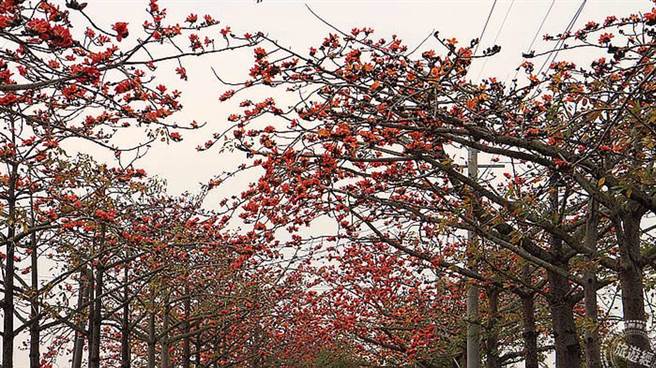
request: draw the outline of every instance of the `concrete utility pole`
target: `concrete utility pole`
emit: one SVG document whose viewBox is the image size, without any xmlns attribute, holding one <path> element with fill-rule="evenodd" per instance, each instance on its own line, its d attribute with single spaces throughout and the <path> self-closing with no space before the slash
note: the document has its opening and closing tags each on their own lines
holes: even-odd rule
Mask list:
<svg viewBox="0 0 656 368">
<path fill-rule="evenodd" d="M 477 285 L 472 283 L 468 288 L 467 293 L 467 357 L 466 364 L 467 368 L 481 368 L 480 340 L 480 329 L 479 299 L 480 289 Z M 503 168 L 505 164 L 487 164 L 479 165 L 478 160 L 478 150 L 470 147 L 467 147 L 468 157 L 467 163 L 468 175 L 472 180 L 477 181 L 479 168 Z M 467 233 L 468 246 L 472 246 L 476 239 L 475 233 L 470 230 Z M 475 260 L 468 258 L 468 267 L 475 271 L 477 267 Z"/>
<path fill-rule="evenodd" d="M 479 289 L 476 285 L 472 284 L 467 291 L 467 359 L 466 364 L 467 368 L 480 368 L 481 364 L 480 349 L 480 327 L 479 304 Z M 468 146 L 468 160 L 467 164 L 469 177 L 473 180 L 477 180 L 478 176 L 478 150 Z M 480 35 L 476 46 L 473 55 L 476 55 L 498 0 L 494 0 Z M 467 239 L 470 246 L 475 239 L 473 231 L 467 231 Z M 501 26 L 502 27 L 514 2 L 512 1 Z M 501 27 L 497 33 L 497 37 L 501 30 Z M 473 262 L 469 262 L 469 266 L 473 265 Z"/>
<path fill-rule="evenodd" d="M 467 294 L 467 358 L 466 362 L 467 368 L 480 368 L 481 363 L 480 356 L 480 327 L 479 304 L 479 287 L 473 284 L 468 287 Z M 473 180 L 477 180 L 478 176 L 478 150 L 470 147 L 468 150 L 468 160 L 467 164 L 468 170 L 468 176 Z M 467 235 L 467 239 L 470 247 L 475 239 L 475 235 L 473 231 L 468 230 Z M 473 263 L 469 262 L 471 267 Z"/>
</svg>

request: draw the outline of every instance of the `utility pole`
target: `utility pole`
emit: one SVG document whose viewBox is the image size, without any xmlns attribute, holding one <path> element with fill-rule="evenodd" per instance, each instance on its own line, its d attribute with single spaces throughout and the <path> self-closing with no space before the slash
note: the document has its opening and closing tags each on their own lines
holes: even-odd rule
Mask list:
<svg viewBox="0 0 656 368">
<path fill-rule="evenodd" d="M 479 287 L 472 283 L 467 290 L 467 358 L 466 362 L 467 368 L 480 368 L 480 326 L 479 303 Z M 468 176 L 473 180 L 477 180 L 478 176 L 478 150 L 469 146 L 467 163 L 468 171 Z M 475 240 L 475 233 L 471 230 L 467 230 L 467 236 L 468 246 L 471 246 Z M 470 266 L 474 266 L 473 260 L 469 260 Z"/>
<path fill-rule="evenodd" d="M 480 368 L 481 364 L 480 349 L 480 327 L 479 304 L 479 288 L 472 282 L 467 291 L 467 329 L 466 364 L 467 368 Z M 478 150 L 472 147 L 468 147 L 468 158 L 467 162 L 468 172 L 468 176 L 473 180 L 477 180 L 478 176 Z M 489 12 L 475 48 L 473 54 L 476 55 L 496 6 L 498 0 L 494 0 Z M 476 240 L 473 231 L 469 230 L 467 234 L 468 247 Z M 471 267 L 474 263 L 469 261 Z"/>
<path fill-rule="evenodd" d="M 466 306 L 467 308 L 467 357 L 466 364 L 467 368 L 481 368 L 480 340 L 481 330 L 479 307 L 479 302 L 480 288 L 474 284 L 472 279 L 472 283 L 468 286 Z M 471 180 L 477 181 L 479 168 L 504 168 L 505 164 L 487 164 L 479 165 L 478 160 L 478 150 L 469 146 L 467 149 L 468 154 L 467 165 L 468 175 Z M 468 229 L 467 234 L 467 241 L 470 248 L 476 240 L 474 231 Z M 467 265 L 471 270 L 476 270 L 477 266 L 475 259 L 470 258 Z"/>
</svg>

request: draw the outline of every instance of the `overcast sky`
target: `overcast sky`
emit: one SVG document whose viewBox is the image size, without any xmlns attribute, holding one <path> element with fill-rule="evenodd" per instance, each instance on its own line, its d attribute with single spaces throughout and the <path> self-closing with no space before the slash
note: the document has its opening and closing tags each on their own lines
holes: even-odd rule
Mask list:
<svg viewBox="0 0 656 368">
<path fill-rule="evenodd" d="M 494 1 L 391 1 L 385 0 L 299 1 L 265 0 L 259 4 L 252 0 L 226 1 L 160 0 L 161 6 L 167 8 L 171 17 L 182 20 L 190 12 L 201 14 L 209 13 L 238 34 L 260 30 L 294 49 L 304 51 L 320 42 L 331 30 L 307 11 L 305 4 L 309 5 L 321 16 L 336 26 L 347 31 L 353 27 L 372 26 L 379 37 L 389 38 L 394 33 L 413 48 L 435 29 L 445 36 L 454 36 L 465 43 L 479 35 Z M 215 150 L 198 154 L 194 147 L 205 142 L 212 133 L 226 128 L 226 116 L 234 111 L 234 105 L 218 103 L 218 97 L 224 89 L 211 75 L 210 67 L 215 67 L 227 80 L 242 81 L 252 61 L 251 52 L 187 60 L 185 66 L 189 72 L 189 82 L 181 83 L 174 75 L 164 81 L 182 90 L 185 111 L 177 116 L 180 121 L 208 121 L 207 127 L 192 133 L 184 133 L 184 141 L 178 144 L 157 146 L 138 164 L 149 172 L 168 179 L 170 191 L 176 193 L 197 188 L 199 182 L 204 181 L 222 169 L 232 166 L 240 157 L 220 157 Z M 500 80 L 511 79 L 515 68 L 521 61 L 521 52 L 526 50 L 551 4 L 551 0 L 499 0 L 482 41 L 482 47 L 489 47 L 495 43 L 502 46 L 501 52 L 485 64 L 481 62 L 473 66 L 472 76 L 495 76 Z M 93 0 L 86 10 L 101 24 L 109 25 L 117 21 L 126 21 L 136 28 L 143 22 L 147 1 L 131 0 Z M 579 26 L 592 19 L 602 20 L 608 15 L 621 15 L 650 9 L 652 2 L 645 0 L 588 0 L 577 22 Z M 541 33 L 557 33 L 565 28 L 580 5 L 581 0 L 556 0 Z M 538 38 L 533 49 L 544 50 L 552 46 Z M 439 48 L 434 40 L 430 39 L 423 48 Z M 564 52 L 558 57 L 567 57 Z"/>
</svg>

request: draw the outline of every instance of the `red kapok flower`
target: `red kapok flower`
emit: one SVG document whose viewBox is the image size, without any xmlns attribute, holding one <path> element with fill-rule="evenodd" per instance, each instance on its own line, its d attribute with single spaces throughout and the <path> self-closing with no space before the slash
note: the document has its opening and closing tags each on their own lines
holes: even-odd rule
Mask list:
<svg viewBox="0 0 656 368">
<path fill-rule="evenodd" d="M 180 133 L 176 132 L 173 132 L 169 134 L 170 138 L 174 141 L 178 142 L 182 140 L 182 137 Z"/>
<path fill-rule="evenodd" d="M 179 67 L 175 69 L 176 73 L 180 76 L 180 79 L 187 80 L 188 78 L 186 73 L 186 69 L 183 67 Z"/>
<path fill-rule="evenodd" d="M 47 20 L 41 19 L 33 19 L 27 22 L 26 28 L 30 31 L 37 34 L 42 34 L 48 32 L 50 29 L 50 25 Z"/>
<path fill-rule="evenodd" d="M 121 41 L 129 35 L 128 29 L 127 27 L 128 23 L 124 22 L 116 22 L 112 27 L 112 28 L 117 34 L 116 38 L 119 42 Z"/>
<path fill-rule="evenodd" d="M 646 24 L 651 26 L 656 25 L 656 9 L 655 7 L 652 11 L 645 14 L 644 13 L 644 17 Z"/>
<path fill-rule="evenodd" d="M 599 36 L 599 42 L 600 44 L 604 44 L 609 43 L 614 36 L 613 34 L 608 33 L 604 33 Z"/>
<path fill-rule="evenodd" d="M 73 40 L 71 35 L 69 29 L 60 25 L 56 25 L 58 26 L 53 27 L 50 35 L 50 42 L 53 46 L 63 48 L 69 47 L 73 44 Z"/>
<path fill-rule="evenodd" d="M 190 23 L 194 23 L 198 20 L 198 16 L 197 15 L 192 13 L 193 14 L 189 14 L 186 18 L 186 22 Z"/>
<path fill-rule="evenodd" d="M 258 47 L 254 49 L 255 58 L 259 60 L 260 59 L 264 58 L 267 54 L 266 50 L 260 47 Z"/>
<path fill-rule="evenodd" d="M 227 100 L 234 95 L 235 91 L 233 90 L 229 90 L 225 92 L 219 97 L 219 101 L 225 101 Z"/>
</svg>

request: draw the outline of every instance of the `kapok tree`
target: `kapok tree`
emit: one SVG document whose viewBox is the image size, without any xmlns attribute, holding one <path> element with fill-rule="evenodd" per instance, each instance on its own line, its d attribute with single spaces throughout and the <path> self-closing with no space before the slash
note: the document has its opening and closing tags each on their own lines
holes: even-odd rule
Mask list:
<svg viewBox="0 0 656 368">
<path fill-rule="evenodd" d="M 312 48 L 307 56 L 284 48 L 271 40 L 272 50 L 255 49 L 256 61 L 246 87 L 259 84 L 288 87 L 302 96 L 288 111 L 278 107 L 272 98 L 259 103 L 243 100 L 244 112 L 229 116 L 236 145 L 257 159 L 267 174 L 245 195 L 250 199 L 244 209 L 252 219 L 293 231 L 322 215 L 332 215 L 339 221 L 341 234 L 356 235 L 363 225 L 393 246 L 427 262 L 439 255 L 440 235 L 447 227 L 468 228 L 549 272 L 552 306 L 563 305 L 563 297 L 585 286 L 582 276 L 595 274 L 586 269 L 571 269 L 571 262 L 586 259 L 620 276 L 625 320 L 645 320 L 641 269 L 652 261 L 648 254 L 640 254 L 640 218 L 653 207 L 653 197 L 645 185 L 651 154 L 644 141 L 652 135 L 646 122 L 638 129 L 622 125 L 646 120 L 650 100 L 652 12 L 643 16 L 609 17 L 603 25 L 592 22 L 575 34 L 561 37 L 582 39 L 580 47 L 593 47 L 613 53 L 614 62 L 595 61 L 589 69 L 578 70 L 570 63 L 558 62 L 544 75 L 534 75 L 528 62 L 529 84 L 508 89 L 494 78 L 479 84 L 467 81 L 467 71 L 472 59 L 472 47 L 457 48 L 455 40 L 439 39 L 448 51 L 444 57 L 428 50 L 419 58 L 409 57 L 399 39 L 377 42 L 368 37 L 370 30 L 354 29 L 352 34 L 330 34 L 318 48 Z M 509 177 L 519 189 L 523 184 L 527 194 L 512 200 L 498 193 L 490 184 L 469 179 L 459 171 L 450 150 L 454 145 L 473 148 L 508 159 L 532 164 Z M 577 300 L 567 300 L 565 309 L 552 310 L 559 367 L 577 365 L 581 358 L 573 312 Z M 425 245 L 433 252 L 406 246 L 410 231 L 399 226 L 393 235 L 379 230 L 381 224 L 411 220 Z M 440 263 L 469 277 L 477 277 L 458 265 L 463 260 L 438 257 Z M 287 121 L 284 127 L 257 123 L 263 115 Z M 626 46 L 611 42 L 611 29 L 625 33 Z M 611 233 L 619 238 L 608 249 L 596 249 Z M 623 149 L 632 149 L 641 162 L 626 161 Z M 596 286 L 587 287 L 589 300 L 596 298 Z M 596 205 L 606 208 L 600 221 Z M 443 215 L 448 211 L 456 215 L 456 222 Z M 643 30 L 635 35 L 626 30 L 634 27 Z M 527 183 L 547 190 L 528 190 Z M 615 159 L 605 170 L 610 154 Z M 645 347 L 645 340 L 630 343 Z M 613 246 L 621 256 L 613 256 Z M 275 50 L 277 59 L 269 58 Z"/>
<path fill-rule="evenodd" d="M 413 129 L 411 123 L 434 124 L 435 117 L 418 107 L 392 101 L 403 94 L 387 90 L 382 80 L 408 94 L 428 88 L 434 83 L 442 82 L 447 87 L 463 78 L 469 64 L 471 48 L 454 51 L 444 63 L 452 73 L 428 82 L 417 76 L 425 72 L 424 60 L 409 62 L 401 56 L 405 50 L 399 39 L 374 45 L 369 39 L 369 30 L 356 29 L 353 36 L 340 37 L 335 34 L 326 39 L 320 52 L 313 49 L 305 59 L 293 53 L 276 65 L 270 65 L 265 49 L 255 49 L 256 65 L 251 71 L 256 80 L 247 84 L 282 84 L 311 95 L 315 92 L 319 100 L 304 100 L 286 113 L 271 98 L 261 102 L 243 101 L 244 113 L 231 115 L 228 119 L 235 122 L 233 133 L 238 146 L 252 155 L 262 156 L 253 161 L 267 173 L 241 196 L 244 202 L 244 217 L 261 229 L 285 228 L 290 232 L 297 232 L 300 226 L 326 215 L 334 216 L 339 225 L 338 238 L 356 241 L 363 236 L 362 228 L 369 230 L 373 238 L 427 264 L 443 268 L 448 272 L 486 282 L 492 280 L 460 265 L 465 252 L 458 250 L 464 239 L 453 231 L 464 210 L 462 185 L 455 187 L 449 182 L 464 176 L 455 169 L 441 175 L 432 165 L 447 158 L 442 147 L 444 139 L 434 139 L 427 133 Z M 258 117 L 269 114 L 290 121 L 285 130 L 253 123 Z M 423 58 L 434 58 L 428 52 Z M 433 156 L 415 154 L 430 152 Z M 388 111 L 387 106 L 398 110 Z"/>
<path fill-rule="evenodd" d="M 141 156 L 147 143 L 159 140 L 177 141 L 183 138 L 178 130 L 196 127 L 197 123 L 179 124 L 166 119 L 181 109 L 179 91 L 171 91 L 156 79 L 158 66 L 167 61 L 177 61 L 178 65 L 168 70 L 183 79 L 187 78 L 183 62 L 184 57 L 229 51 L 258 41 L 249 35 L 238 37 L 231 34 L 228 26 L 222 29 L 223 41 L 203 32 L 220 27 L 218 21 L 208 15 L 200 18 L 193 13 L 180 22 L 169 22 L 166 11 L 154 0 L 149 2 L 144 24 L 137 26 L 118 20 L 106 29 L 85 13 L 86 4 L 67 0 L 65 8 L 50 1 L 18 2 L 9 0 L 0 2 L 0 38 L 4 41 L 0 53 L 0 113 L 4 122 L 0 144 L 6 180 L 2 181 L 3 205 L 6 209 L 3 240 L 5 248 L 3 314 L 3 368 L 13 367 L 15 328 L 16 263 L 18 239 L 37 231 L 42 224 L 32 224 L 21 215 L 22 209 L 27 208 L 28 195 L 19 188 L 19 184 L 30 180 L 29 176 L 48 154 L 69 138 L 85 140 L 112 150 L 119 158 L 122 151 L 132 151 L 134 155 L 127 160 Z M 111 139 L 117 130 L 130 128 L 144 137 L 131 147 L 118 147 Z M 72 23 L 72 12 L 79 16 L 80 23 Z"/>
<path fill-rule="evenodd" d="M 162 181 L 146 177 L 144 170 L 113 168 L 95 163 L 87 156 L 71 161 L 50 161 L 55 184 L 48 185 L 49 195 L 35 198 L 35 218 L 40 224 L 55 213 L 61 225 L 39 231 L 38 248 L 45 256 L 51 278 L 32 289 L 22 289 L 16 296 L 17 305 L 30 302 L 37 315 L 16 329 L 36 328 L 36 338 L 30 333 L 30 342 L 45 340 L 49 342 L 40 358 L 40 365 L 55 364 L 68 357 L 72 368 L 79 368 L 87 364 L 93 367 L 121 367 L 138 362 L 150 367 L 191 366 L 192 362 L 207 364 L 218 362 L 238 364 L 261 361 L 273 342 L 263 331 L 271 330 L 263 323 L 282 294 L 274 294 L 273 289 L 288 293 L 286 284 L 275 285 L 276 280 L 280 281 L 280 270 L 270 267 L 246 268 L 238 251 L 249 238 L 225 230 L 226 217 L 200 208 L 205 194 L 174 197 L 167 195 Z M 39 353 L 38 345 L 29 351 Z"/>
</svg>

